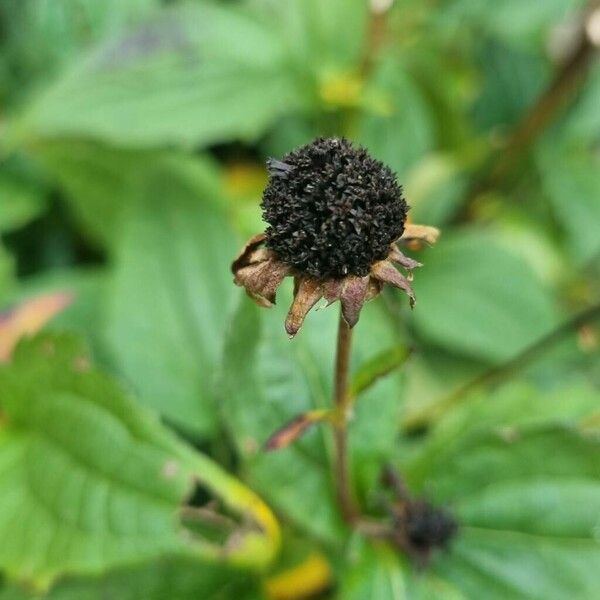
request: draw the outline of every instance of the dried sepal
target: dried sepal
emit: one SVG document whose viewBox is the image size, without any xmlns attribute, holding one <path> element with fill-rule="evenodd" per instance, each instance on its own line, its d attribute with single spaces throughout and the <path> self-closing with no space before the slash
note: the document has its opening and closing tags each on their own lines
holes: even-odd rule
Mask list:
<svg viewBox="0 0 600 600">
<path fill-rule="evenodd" d="M 400 273 L 389 261 L 386 260 L 375 263 L 370 270 L 374 278 L 384 283 L 387 283 L 404 291 L 409 297 L 411 308 L 414 307 L 416 300 L 414 292 L 407 278 Z"/>
<path fill-rule="evenodd" d="M 354 327 L 358 321 L 362 307 L 366 301 L 366 297 L 369 286 L 369 281 L 370 277 L 368 275 L 364 277 L 350 276 L 345 277 L 340 297 L 342 314 L 344 319 L 349 327 Z"/>
<path fill-rule="evenodd" d="M 269 437 L 265 445 L 265 450 L 270 451 L 283 449 L 287 447 L 302 436 L 312 425 L 321 422 L 330 418 L 331 412 L 327 410 L 315 410 L 298 415 L 288 422 Z"/>
<path fill-rule="evenodd" d="M 263 232 L 252 237 L 245 245 L 232 263 L 231 268 L 232 273 L 236 275 L 239 270 L 244 267 L 261 261 L 267 258 L 263 252 L 260 253 L 256 252 L 263 249 L 261 248 L 266 238 L 266 236 Z"/>
<path fill-rule="evenodd" d="M 410 246 L 411 248 L 418 249 L 424 245 L 432 245 L 436 243 L 440 235 L 440 231 L 438 228 L 430 226 L 407 223 L 405 226 L 403 234 L 397 242 L 403 245 Z"/>
<path fill-rule="evenodd" d="M 422 263 L 404 255 L 399 249 L 396 244 L 392 244 L 388 260 L 392 261 L 398 264 L 406 269 L 411 270 L 421 267 Z"/>
<path fill-rule="evenodd" d="M 324 281 L 322 285 L 323 293 L 323 297 L 326 301 L 328 306 L 339 300 L 341 296 L 343 290 L 344 284 L 344 279 L 338 279 L 328 279 Z"/>
<path fill-rule="evenodd" d="M 295 279 L 295 292 L 293 301 L 285 323 L 285 327 L 286 331 L 290 337 L 294 337 L 300 329 L 307 314 L 323 296 L 323 291 L 321 282 L 309 277 L 301 277 Z"/>
<path fill-rule="evenodd" d="M 238 285 L 244 287 L 249 296 L 259 305 L 268 308 L 275 304 L 277 289 L 285 277 L 289 272 L 289 267 L 277 260 L 270 259 L 246 266 L 238 270 L 235 275 L 234 282 Z"/>
</svg>

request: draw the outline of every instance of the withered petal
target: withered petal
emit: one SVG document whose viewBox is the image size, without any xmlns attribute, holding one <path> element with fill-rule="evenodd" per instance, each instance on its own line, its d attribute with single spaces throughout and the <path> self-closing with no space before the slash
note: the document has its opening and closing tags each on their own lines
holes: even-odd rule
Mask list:
<svg viewBox="0 0 600 600">
<path fill-rule="evenodd" d="M 432 245 L 436 243 L 440 235 L 440 230 L 432 226 L 420 225 L 409 223 L 405 225 L 403 234 L 397 242 L 406 245 L 415 242 L 419 244 L 426 243 L 424 244 Z"/>
<path fill-rule="evenodd" d="M 374 278 L 386 283 L 388 283 L 404 291 L 409 296 L 411 308 L 415 305 L 416 299 L 413 291 L 408 280 L 388 261 L 384 260 L 373 264 L 371 268 L 371 272 Z"/>
<path fill-rule="evenodd" d="M 381 292 L 383 288 L 383 282 L 373 278 L 374 277 L 369 277 L 369 285 L 366 296 L 365 303 L 377 297 Z"/>
<path fill-rule="evenodd" d="M 345 278 L 340 278 L 332 279 L 334 278 L 325 280 L 322 284 L 323 292 L 323 296 L 326 301 L 328 306 L 340 299 L 343 290 Z"/>
<path fill-rule="evenodd" d="M 252 237 L 246 244 L 232 263 L 231 268 L 232 273 L 235 275 L 238 270 L 255 262 L 259 262 L 253 254 L 264 242 L 266 238 L 265 233 L 261 233 Z"/>
<path fill-rule="evenodd" d="M 323 296 L 322 284 L 317 280 L 309 277 L 307 278 L 300 278 L 296 279 L 296 289 L 293 301 L 285 323 L 285 329 L 289 336 L 294 337 L 300 329 L 307 314 Z"/>
<path fill-rule="evenodd" d="M 421 263 L 411 258 L 404 255 L 395 244 L 392 244 L 390 253 L 387 259 L 397 263 L 403 267 L 410 270 L 423 266 Z"/>
<path fill-rule="evenodd" d="M 281 262 L 273 259 L 270 259 L 259 263 L 249 265 L 239 269 L 235 274 L 234 282 L 238 285 L 244 287 L 249 296 L 261 306 L 266 307 L 271 307 L 275 302 L 277 289 L 290 270 L 288 266 Z"/>
<path fill-rule="evenodd" d="M 369 285 L 370 276 L 360 277 L 351 275 L 344 278 L 343 283 L 343 287 L 340 298 L 342 314 L 349 327 L 354 327 L 358 321 L 363 304 L 364 306 Z"/>
</svg>

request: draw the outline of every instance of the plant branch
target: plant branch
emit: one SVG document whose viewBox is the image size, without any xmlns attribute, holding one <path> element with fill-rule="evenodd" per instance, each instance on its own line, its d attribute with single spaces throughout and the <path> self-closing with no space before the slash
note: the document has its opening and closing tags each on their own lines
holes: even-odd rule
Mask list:
<svg viewBox="0 0 600 600">
<path fill-rule="evenodd" d="M 519 162 L 522 156 L 543 132 L 562 112 L 569 103 L 576 98 L 585 81 L 591 65 L 598 54 L 598 42 L 589 30 L 592 19 L 597 19 L 600 8 L 600 0 L 591 0 L 583 14 L 577 35 L 577 39 L 573 50 L 563 63 L 549 85 L 513 129 L 502 149 L 492 155 L 485 165 L 466 195 L 464 203 L 456 218 L 457 221 L 464 220 L 470 207 L 484 191 L 497 187 Z"/>
<path fill-rule="evenodd" d="M 459 388 L 450 394 L 441 401 L 421 412 L 408 417 L 403 425 L 409 430 L 414 430 L 427 425 L 459 402 L 470 393 L 485 386 L 501 382 L 522 371 L 566 336 L 586 324 L 600 318 L 600 302 L 581 312 L 559 326 L 508 361 L 487 371 Z"/>
<path fill-rule="evenodd" d="M 334 473 L 337 499 L 344 518 L 348 523 L 355 523 L 360 516 L 352 490 L 348 451 L 348 428 L 349 414 L 351 407 L 349 392 L 349 363 L 352 335 L 352 331 L 345 321 L 340 311 L 334 379 L 334 403 L 337 416 L 334 425 L 334 442 L 335 446 Z"/>
</svg>

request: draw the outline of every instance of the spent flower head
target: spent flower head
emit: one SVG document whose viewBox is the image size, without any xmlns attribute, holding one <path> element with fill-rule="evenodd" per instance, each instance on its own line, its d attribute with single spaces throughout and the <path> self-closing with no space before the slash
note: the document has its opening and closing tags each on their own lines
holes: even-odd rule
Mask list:
<svg viewBox="0 0 600 600">
<path fill-rule="evenodd" d="M 344 138 L 318 138 L 309 144 L 292 151 L 280 160 L 270 159 L 267 163 L 270 179 L 263 195 L 262 208 L 267 230 L 249 241 L 232 265 L 236 284 L 244 287 L 249 295 L 260 305 L 269 307 L 274 304 L 277 289 L 286 276 L 295 277 L 294 299 L 285 324 L 288 334 L 292 336 L 298 332 L 307 313 L 323 298 L 328 305 L 340 299 L 344 319 L 351 328 L 358 320 L 363 304 L 379 294 L 385 282 L 404 291 L 414 306 L 415 297 L 410 284 L 412 269 L 422 265 L 401 252 L 398 245 L 417 240 L 432 244 L 439 234 L 435 228 L 410 225 L 406 223 L 408 207 L 394 173 L 383 163 L 371 157 L 363 147 L 356 148 Z M 399 265 L 407 274 L 401 273 L 392 263 Z"/>
</svg>

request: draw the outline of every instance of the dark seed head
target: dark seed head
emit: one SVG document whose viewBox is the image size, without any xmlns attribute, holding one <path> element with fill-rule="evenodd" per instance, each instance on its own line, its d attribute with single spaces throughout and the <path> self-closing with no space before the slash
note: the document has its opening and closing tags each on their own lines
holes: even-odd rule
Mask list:
<svg viewBox="0 0 600 600">
<path fill-rule="evenodd" d="M 419 551 L 426 551 L 435 547 L 445 547 L 458 530 L 456 520 L 447 511 L 435 507 L 424 501 L 413 501 L 408 504 L 403 520 L 403 525 L 406 536 L 414 548 Z"/>
<path fill-rule="evenodd" d="M 268 163 L 270 181 L 263 194 L 263 216 L 268 225 L 266 232 L 266 244 L 284 262 L 298 270 L 319 279 L 343 277 L 348 274 L 365 276 L 374 262 L 387 258 L 390 244 L 402 235 L 408 207 L 394 173 L 382 163 L 370 157 L 364 148 L 355 148 L 348 140 L 336 138 L 319 138 L 311 143 L 287 154 L 281 161 L 271 159 Z"/>
</svg>

